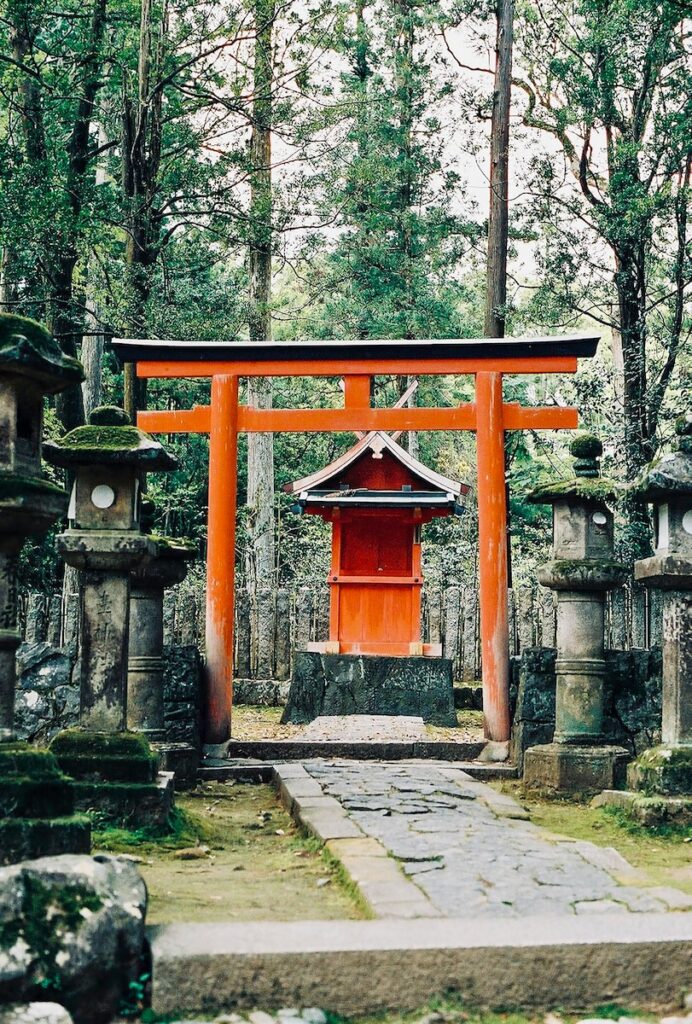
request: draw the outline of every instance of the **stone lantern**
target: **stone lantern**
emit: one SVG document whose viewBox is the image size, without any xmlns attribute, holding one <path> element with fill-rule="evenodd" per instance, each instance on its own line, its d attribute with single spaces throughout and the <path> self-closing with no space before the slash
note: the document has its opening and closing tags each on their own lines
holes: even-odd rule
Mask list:
<svg viewBox="0 0 692 1024">
<path fill-rule="evenodd" d="M 0 313 L 0 863 L 65 852 L 89 852 L 91 828 L 87 819 L 73 814 L 74 798 L 69 782 L 51 753 L 14 740 L 15 654 L 18 645 L 16 559 L 26 538 L 44 531 L 65 512 L 68 497 L 64 490 L 44 478 L 41 465 L 41 446 L 44 396 L 78 385 L 83 376 L 81 364 L 65 355 L 47 330 L 30 319 Z"/>
<path fill-rule="evenodd" d="M 663 601 L 662 742 L 660 746 L 644 751 L 627 769 L 629 793 L 603 793 L 598 803 L 616 803 L 632 810 L 635 816 L 646 823 L 672 821 L 689 823 L 692 819 L 692 413 L 679 417 L 676 426 L 678 438 L 677 450 L 655 459 L 634 484 L 634 490 L 654 505 L 655 549 L 653 556 L 634 562 L 635 578 L 646 586 L 662 590 Z"/>
<path fill-rule="evenodd" d="M 46 458 L 74 473 L 74 483 L 68 511 L 69 529 L 57 538 L 57 547 L 65 562 L 81 571 L 81 611 L 78 671 L 80 682 L 80 729 L 64 731 L 53 740 L 52 747 L 61 765 L 75 776 L 78 804 L 96 807 L 111 819 L 133 824 L 165 823 L 172 797 L 171 777 L 163 773 L 157 776 L 158 760 L 144 735 L 127 732 L 127 689 L 130 612 L 130 573 L 157 554 L 156 542 L 141 533 L 142 488 L 146 471 L 174 469 L 177 463 L 158 442 L 132 424 L 123 410 L 111 406 L 94 409 L 88 424 L 45 446 Z"/>
<path fill-rule="evenodd" d="M 605 677 L 604 638 L 605 597 L 608 590 L 622 584 L 626 577 L 625 567 L 614 561 L 613 514 L 606 503 L 613 491 L 599 475 L 599 459 L 602 452 L 601 442 L 591 435 L 581 435 L 573 440 L 570 450 L 575 459 L 575 478 L 539 487 L 530 496 L 531 502 L 553 505 L 553 560 L 539 572 L 539 582 L 557 592 L 556 724 L 553 743 L 527 749 L 524 763 L 524 781 L 527 786 L 565 792 L 588 792 L 611 786 L 624 775 L 628 751 L 604 743 L 603 732 L 604 681 Z"/>
</svg>

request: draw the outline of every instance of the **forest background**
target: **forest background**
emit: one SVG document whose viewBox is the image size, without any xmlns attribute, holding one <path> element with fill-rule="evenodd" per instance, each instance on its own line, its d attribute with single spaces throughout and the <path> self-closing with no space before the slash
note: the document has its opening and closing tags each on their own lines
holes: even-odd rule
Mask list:
<svg viewBox="0 0 692 1024">
<path fill-rule="evenodd" d="M 505 378 L 505 399 L 535 404 L 577 404 L 583 425 L 602 436 L 605 474 L 626 483 L 672 442 L 675 416 L 689 406 L 692 255 L 689 222 L 692 127 L 691 3 L 676 0 L 498 0 L 354 0 L 0 0 L 0 308 L 48 322 L 66 352 L 81 356 L 87 380 L 51 405 L 46 428 L 54 436 L 81 423 L 93 407 L 108 402 L 136 408 L 185 408 L 208 400 L 208 381 L 139 382 L 119 367 L 108 345 L 112 336 L 200 340 L 334 338 L 434 338 L 483 336 L 486 299 L 491 118 L 498 94 L 497 31 L 502 18 L 513 20 L 510 122 L 509 242 L 506 301 L 491 311 L 507 334 L 557 334 L 597 328 L 603 336 L 598 355 L 573 377 Z M 281 486 L 322 466 L 353 444 L 353 435 L 284 434 L 241 439 L 239 583 L 248 587 L 323 583 L 328 569 L 328 532 L 320 519 L 292 514 Z M 466 582 L 476 577 L 475 440 L 471 433 L 405 434 L 404 443 L 430 466 L 472 486 L 465 516 L 429 524 L 424 543 L 426 577 L 435 586 Z M 548 511 L 526 503 L 525 492 L 546 475 L 570 475 L 566 433 L 525 431 L 506 437 L 514 582 L 532 582 L 551 541 Z M 205 555 L 208 438 L 173 434 L 166 441 L 181 461 L 178 472 L 150 479 L 158 532 L 195 538 Z M 338 384 L 332 380 L 285 379 L 252 383 L 249 400 L 264 406 L 338 405 Z M 649 525 L 643 505 L 625 496 L 618 508 L 618 553 L 629 561 L 649 548 Z M 61 570 L 48 539 L 24 553 L 23 584 L 30 589 L 59 588 Z M 471 378 L 422 378 L 409 402 L 449 406 L 472 398 Z M 373 381 L 374 404 L 392 405 L 412 381 L 383 376 Z"/>
</svg>

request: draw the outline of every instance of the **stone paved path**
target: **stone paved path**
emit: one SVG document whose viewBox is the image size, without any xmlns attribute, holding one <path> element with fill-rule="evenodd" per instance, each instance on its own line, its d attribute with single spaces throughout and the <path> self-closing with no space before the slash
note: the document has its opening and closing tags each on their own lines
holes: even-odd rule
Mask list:
<svg viewBox="0 0 692 1024">
<path fill-rule="evenodd" d="M 303 766 L 329 797 L 336 798 L 362 832 L 380 842 L 432 904 L 438 915 L 457 918 L 621 912 L 656 912 L 690 908 L 692 900 L 676 889 L 636 887 L 626 882 L 636 879 L 636 871 L 614 850 L 579 841 L 560 841 L 527 820 L 528 816 L 517 802 L 453 767 L 419 762 L 339 762 L 311 761 Z"/>
</svg>

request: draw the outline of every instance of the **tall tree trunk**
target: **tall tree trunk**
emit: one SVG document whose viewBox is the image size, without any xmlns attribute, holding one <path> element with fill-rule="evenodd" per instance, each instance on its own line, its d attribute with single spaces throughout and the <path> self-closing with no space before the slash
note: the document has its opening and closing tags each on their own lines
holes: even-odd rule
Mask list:
<svg viewBox="0 0 692 1024">
<path fill-rule="evenodd" d="M 67 147 L 68 156 L 67 191 L 72 215 L 65 244 L 65 255 L 60 259 L 53 294 L 54 311 L 53 330 L 66 354 L 77 357 L 81 343 L 83 328 L 83 316 L 76 306 L 73 293 L 75 268 L 79 258 L 79 244 L 82 234 L 79 220 L 83 210 L 85 186 L 90 160 L 90 135 L 97 95 L 102 83 L 102 47 L 106 26 L 106 0 L 93 0 L 89 37 L 82 63 L 81 91 L 74 123 Z M 74 385 L 56 397 L 56 410 L 65 430 L 70 430 L 84 422 L 84 404 L 80 385 Z"/>
<path fill-rule="evenodd" d="M 505 333 L 505 311 L 507 292 L 508 225 L 509 187 L 509 148 L 514 0 L 497 0 L 496 56 L 490 146 L 490 179 L 486 295 L 484 335 L 491 338 L 503 338 Z M 511 530 L 509 516 L 509 487 L 506 483 L 506 513 L 508 586 L 512 586 Z M 509 453 L 505 435 L 505 467 L 508 463 Z"/>
<path fill-rule="evenodd" d="M 505 312 L 507 289 L 509 142 L 512 60 L 513 14 L 513 0 L 498 0 L 497 9 L 496 59 L 491 129 L 490 176 L 490 203 L 489 207 L 487 281 L 484 333 L 488 338 L 503 338 L 505 331 Z"/>
<path fill-rule="evenodd" d="M 146 337 L 146 310 L 152 286 L 152 273 L 160 252 L 158 219 L 154 208 L 161 162 L 163 122 L 163 90 L 151 87 L 163 63 L 163 50 L 168 29 L 168 6 L 164 4 L 158 31 L 154 27 L 154 8 L 152 0 L 142 0 L 141 9 L 136 98 L 131 97 L 125 82 L 123 101 L 123 189 L 127 214 L 126 272 L 128 304 L 125 327 L 132 337 Z M 138 409 L 146 409 L 146 380 L 137 381 L 134 364 L 126 364 L 124 368 L 124 406 L 134 423 Z"/>
<path fill-rule="evenodd" d="M 254 0 L 255 33 L 253 83 L 253 124 L 250 145 L 251 180 L 249 266 L 249 336 L 252 341 L 270 341 L 272 334 L 270 309 L 272 264 L 272 170 L 271 137 L 273 106 L 273 24 L 275 16 L 274 0 Z M 247 584 L 251 589 L 270 586 L 273 581 L 275 558 L 274 527 L 274 479 L 273 434 L 265 433 L 248 435 L 248 494 L 249 518 L 246 569 Z M 260 408 L 272 408 L 272 379 L 250 378 L 248 389 L 248 404 Z"/>
</svg>

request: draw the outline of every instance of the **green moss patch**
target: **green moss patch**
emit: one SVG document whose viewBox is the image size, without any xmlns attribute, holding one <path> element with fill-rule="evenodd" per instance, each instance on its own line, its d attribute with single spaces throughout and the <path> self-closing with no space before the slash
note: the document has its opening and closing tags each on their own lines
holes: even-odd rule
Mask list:
<svg viewBox="0 0 692 1024">
<path fill-rule="evenodd" d="M 548 482 L 535 488 L 527 494 L 527 498 L 531 503 L 540 504 L 552 504 L 561 499 L 576 497 L 595 502 L 602 502 L 614 499 L 619 493 L 618 485 L 609 479 L 599 478 L 574 477 L 566 480 L 552 482 Z"/>
<path fill-rule="evenodd" d="M 76 383 L 84 378 L 82 366 L 77 360 L 64 355 L 58 343 L 44 326 L 33 320 L 12 314 L 0 313 L 0 365 L 13 369 L 28 376 L 42 377 L 54 381 L 48 390 L 58 390 L 70 381 Z M 58 387 L 54 386 L 57 379 Z"/>
<path fill-rule="evenodd" d="M 77 933 L 84 922 L 84 911 L 95 913 L 102 908 L 102 901 L 94 892 L 77 884 L 48 884 L 28 873 L 24 877 L 21 912 L 11 920 L 0 923 L 0 949 L 9 949 L 20 939 L 28 946 L 32 956 L 32 973 L 34 983 L 46 992 L 61 991 L 61 970 L 56 958 L 63 948 L 62 936 L 68 932 Z"/>
<path fill-rule="evenodd" d="M 692 793 L 692 747 L 672 747 L 660 746 L 645 751 L 628 767 L 628 778 L 630 785 L 646 795 L 687 795 Z"/>
<path fill-rule="evenodd" d="M 38 497 L 53 498 L 63 501 L 67 498 L 67 492 L 62 488 L 41 477 L 31 477 L 12 473 L 0 472 L 0 500 L 25 497 Z"/>
<path fill-rule="evenodd" d="M 50 748 L 63 770 L 76 779 L 95 778 L 115 782 L 152 784 L 158 769 L 158 757 L 142 734 L 134 733 L 119 733 L 115 734 L 95 733 L 79 729 L 64 730 L 54 738 Z"/>
</svg>

